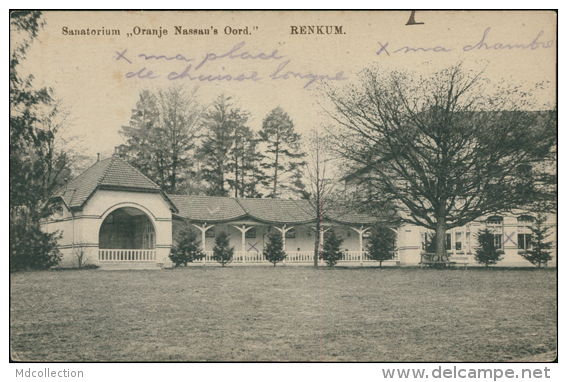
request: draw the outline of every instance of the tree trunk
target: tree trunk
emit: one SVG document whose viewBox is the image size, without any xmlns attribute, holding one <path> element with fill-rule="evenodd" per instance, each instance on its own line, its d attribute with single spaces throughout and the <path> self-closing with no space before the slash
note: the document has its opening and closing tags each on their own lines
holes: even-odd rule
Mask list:
<svg viewBox="0 0 567 382">
<path fill-rule="evenodd" d="M 446 225 L 445 218 L 444 216 L 437 219 L 436 234 L 436 255 L 438 255 L 440 260 L 446 253 L 445 242 L 446 229 Z"/>
<path fill-rule="evenodd" d="M 316 234 L 314 252 L 314 267 L 318 267 L 319 248 L 320 242 L 320 234 L 321 226 L 319 221 L 317 221 L 316 226 Z"/>
</svg>

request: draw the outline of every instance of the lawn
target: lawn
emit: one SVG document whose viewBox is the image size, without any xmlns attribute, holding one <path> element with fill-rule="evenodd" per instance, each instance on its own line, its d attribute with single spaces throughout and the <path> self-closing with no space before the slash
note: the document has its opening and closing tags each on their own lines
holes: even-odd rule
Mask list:
<svg viewBox="0 0 567 382">
<path fill-rule="evenodd" d="M 388 361 L 522 361 L 554 358 L 557 339 L 557 318 L 556 269 L 486 269 L 476 268 L 449 270 L 402 268 L 378 268 L 236 267 L 195 267 L 158 271 L 106 271 L 94 270 L 31 272 L 11 274 L 11 299 L 10 342 L 12 358 L 29 361 Z"/>
</svg>

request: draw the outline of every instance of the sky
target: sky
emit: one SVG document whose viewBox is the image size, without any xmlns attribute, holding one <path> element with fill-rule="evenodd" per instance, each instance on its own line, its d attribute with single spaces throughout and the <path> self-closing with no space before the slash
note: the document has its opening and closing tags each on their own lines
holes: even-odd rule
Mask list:
<svg viewBox="0 0 567 382">
<path fill-rule="evenodd" d="M 259 131 L 263 119 L 273 108 L 280 106 L 291 116 L 298 132 L 304 135 L 312 128 L 320 128 L 332 122 L 325 109 L 331 109 L 321 86 L 325 77 L 330 85 L 342 86 L 356 80 L 357 73 L 369 66 L 378 65 L 380 70 L 405 69 L 421 74 L 435 71 L 462 61 L 466 69 L 484 70 L 484 76 L 495 82 L 502 80 L 530 87 L 539 82 L 549 81 L 550 85 L 538 95 L 542 103 L 554 102 L 556 95 L 556 14 L 548 11 L 417 11 L 414 20 L 423 24 L 407 26 L 411 11 L 353 12 L 234 12 L 228 11 L 206 12 L 97 12 L 93 11 L 79 12 L 46 11 L 44 15 L 46 24 L 31 48 L 24 66 L 35 78 L 36 86 L 51 86 L 69 114 L 67 135 L 81 137 L 73 142 L 81 152 L 95 160 L 98 152 L 104 157 L 112 154 L 114 147 L 124 143 L 119 127 L 127 125 L 140 91 L 145 88 L 155 89 L 180 83 L 189 88 L 198 86 L 197 97 L 206 106 L 221 93 L 232 96 L 239 106 L 250 112 L 249 126 Z M 114 35 L 91 34 L 104 29 Z M 71 35 L 72 31 L 86 32 L 90 35 Z M 206 29 L 210 34 L 193 34 Z M 505 46 L 523 45 L 511 49 Z"/>
</svg>

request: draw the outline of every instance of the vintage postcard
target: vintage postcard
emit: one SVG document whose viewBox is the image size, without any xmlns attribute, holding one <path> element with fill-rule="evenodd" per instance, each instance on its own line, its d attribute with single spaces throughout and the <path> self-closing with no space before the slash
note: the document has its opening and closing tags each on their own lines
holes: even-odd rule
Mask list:
<svg viewBox="0 0 567 382">
<path fill-rule="evenodd" d="M 10 76 L 10 271 L 11 285 L 10 352 L 12 361 L 71 362 L 226 362 L 550 362 L 557 358 L 557 12 L 551 11 L 13 11 L 10 22 L 11 53 Z M 81 364 L 70 367 L 16 367 L 20 376 L 80 376 Z M 422 373 L 476 377 L 477 369 L 425 369 Z M 542 366 L 525 372 L 537 377 L 550 371 Z"/>
</svg>

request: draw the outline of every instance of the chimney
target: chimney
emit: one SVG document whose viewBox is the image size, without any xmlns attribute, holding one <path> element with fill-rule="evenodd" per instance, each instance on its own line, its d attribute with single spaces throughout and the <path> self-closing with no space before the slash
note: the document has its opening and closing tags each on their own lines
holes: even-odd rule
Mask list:
<svg viewBox="0 0 567 382">
<path fill-rule="evenodd" d="M 97 162 L 101 161 L 100 160 L 100 153 L 97 153 Z"/>
<path fill-rule="evenodd" d="M 115 146 L 115 150 L 114 155 L 119 156 L 120 152 L 120 148 L 119 146 Z"/>
</svg>

